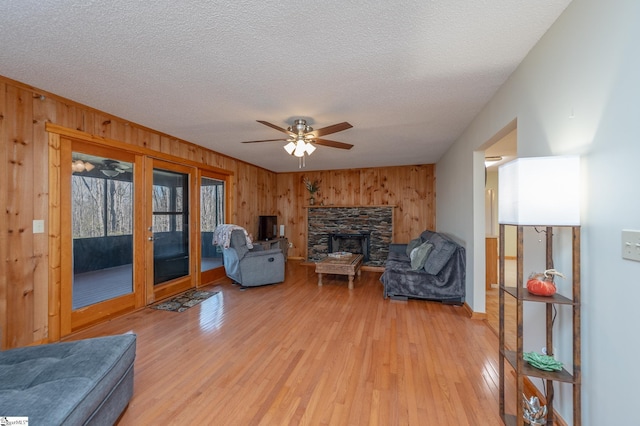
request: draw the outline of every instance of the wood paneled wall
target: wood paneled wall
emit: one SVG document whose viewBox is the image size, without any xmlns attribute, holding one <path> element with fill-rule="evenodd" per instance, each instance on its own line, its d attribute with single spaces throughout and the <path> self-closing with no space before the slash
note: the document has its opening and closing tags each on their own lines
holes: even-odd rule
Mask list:
<svg viewBox="0 0 640 426">
<path fill-rule="evenodd" d="M 230 223 L 237 223 L 256 233 L 258 211 L 275 212 L 275 173 L 266 170 L 108 114 L 0 76 L 0 212 L 0 257 L 2 264 L 0 271 L 0 348 L 4 349 L 48 341 L 48 305 L 56 306 L 60 301 L 48 301 L 49 271 L 49 235 L 48 210 L 49 206 L 48 139 L 45 124 L 50 123 L 186 159 L 207 166 L 225 170 L 233 174 L 230 192 L 232 201 Z M 34 219 L 45 220 L 45 234 L 32 233 L 32 223 Z"/>
<path fill-rule="evenodd" d="M 2 262 L 0 273 L 0 348 L 4 349 L 48 341 L 48 316 L 59 304 L 59 300 L 48 300 L 50 276 L 49 261 L 49 238 L 59 238 L 59 230 L 49 226 L 48 219 L 49 203 L 48 140 L 45 124 L 50 123 L 182 158 L 207 166 L 225 170 L 233 174 L 230 191 L 232 215 L 227 221 L 242 226 L 257 236 L 257 215 L 275 213 L 286 226 L 286 235 L 294 245 L 288 255 L 295 257 L 306 257 L 306 207 L 309 196 L 302 182 L 304 176 L 322 181 L 316 200 L 327 205 L 395 205 L 394 241 L 407 242 L 425 229 L 435 229 L 435 182 L 433 165 L 277 174 L 94 109 L 0 76 L 0 212 L 0 258 Z M 33 234 L 32 225 L 34 219 L 45 220 L 45 234 Z"/>
<path fill-rule="evenodd" d="M 394 242 L 405 243 L 416 237 L 425 229 L 435 230 L 435 165 L 423 165 L 340 170 L 288 173 L 277 174 L 277 212 L 279 223 L 285 224 L 285 234 L 294 247 L 289 249 L 289 257 L 306 258 L 306 241 L 307 228 L 306 217 L 309 195 L 303 183 L 304 178 L 320 181 L 320 190 L 315 194 L 316 204 L 342 206 L 392 205 L 396 207 L 394 214 Z"/>
</svg>

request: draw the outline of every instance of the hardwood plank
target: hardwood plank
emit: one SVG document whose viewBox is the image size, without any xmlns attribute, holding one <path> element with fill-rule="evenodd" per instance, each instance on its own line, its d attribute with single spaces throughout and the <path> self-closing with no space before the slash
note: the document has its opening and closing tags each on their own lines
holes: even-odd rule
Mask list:
<svg viewBox="0 0 640 426">
<path fill-rule="evenodd" d="M 18 89 L 8 85 L 6 95 L 7 109 L 13 112 L 5 122 L 6 150 L 7 162 L 4 166 L 7 171 L 6 193 L 7 203 L 5 207 L 7 234 L 6 244 L 9 249 L 4 260 L 7 290 L 7 314 L 10 318 L 14 312 L 21 312 L 20 317 L 15 320 L 10 320 L 6 322 L 7 343 L 8 347 L 24 346 L 33 342 L 34 332 L 34 292 L 33 271 L 34 265 L 32 223 L 34 174 L 31 168 L 34 154 L 33 139 L 33 96 L 30 91 Z"/>
<path fill-rule="evenodd" d="M 72 335 L 74 339 L 133 331 L 138 335 L 137 357 L 135 363 L 134 395 L 119 424 L 124 425 L 180 422 L 188 424 L 284 424 L 426 424 L 451 425 L 500 424 L 497 399 L 497 337 L 484 322 L 469 319 L 461 308 L 434 302 L 415 300 L 400 302 L 383 299 L 378 272 L 363 271 L 358 287 L 351 291 L 345 291 L 346 276 L 331 276 L 318 288 L 314 269 L 297 261 L 288 261 L 285 283 L 241 290 L 226 279 L 205 287 L 220 293 L 181 314 L 146 308 Z"/>
</svg>

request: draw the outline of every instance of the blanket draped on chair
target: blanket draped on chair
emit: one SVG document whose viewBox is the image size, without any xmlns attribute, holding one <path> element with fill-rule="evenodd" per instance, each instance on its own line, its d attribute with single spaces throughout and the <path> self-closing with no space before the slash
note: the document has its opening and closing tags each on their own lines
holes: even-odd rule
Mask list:
<svg viewBox="0 0 640 426">
<path fill-rule="evenodd" d="M 253 247 L 251 239 L 248 234 L 246 230 L 242 227 L 238 225 L 230 224 L 222 224 L 217 226 L 214 230 L 213 235 L 213 245 L 217 245 L 225 248 L 229 248 L 231 236 L 231 232 L 234 230 L 242 230 L 245 235 L 247 244 L 247 248 L 252 249 Z"/>
</svg>

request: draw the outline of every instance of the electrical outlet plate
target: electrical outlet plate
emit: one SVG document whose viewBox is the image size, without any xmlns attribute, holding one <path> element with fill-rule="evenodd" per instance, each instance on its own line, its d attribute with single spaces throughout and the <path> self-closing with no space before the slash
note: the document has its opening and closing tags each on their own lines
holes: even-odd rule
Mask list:
<svg viewBox="0 0 640 426">
<path fill-rule="evenodd" d="M 36 234 L 40 233 L 44 233 L 44 220 L 33 220 L 32 229 L 33 227 L 33 233 Z"/>
<path fill-rule="evenodd" d="M 636 230 L 622 230 L 622 258 L 635 261 L 640 261 L 640 231 Z"/>
</svg>

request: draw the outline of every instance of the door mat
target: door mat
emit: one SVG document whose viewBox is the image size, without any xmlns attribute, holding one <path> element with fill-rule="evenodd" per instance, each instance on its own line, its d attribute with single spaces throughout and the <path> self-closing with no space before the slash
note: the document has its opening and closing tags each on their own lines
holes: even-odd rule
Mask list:
<svg viewBox="0 0 640 426">
<path fill-rule="evenodd" d="M 154 309 L 171 311 L 176 312 L 183 312 L 207 299 L 212 296 L 218 293 L 219 291 L 213 292 L 194 290 L 189 290 L 167 301 L 164 301 L 154 305 L 149 306 Z"/>
</svg>

